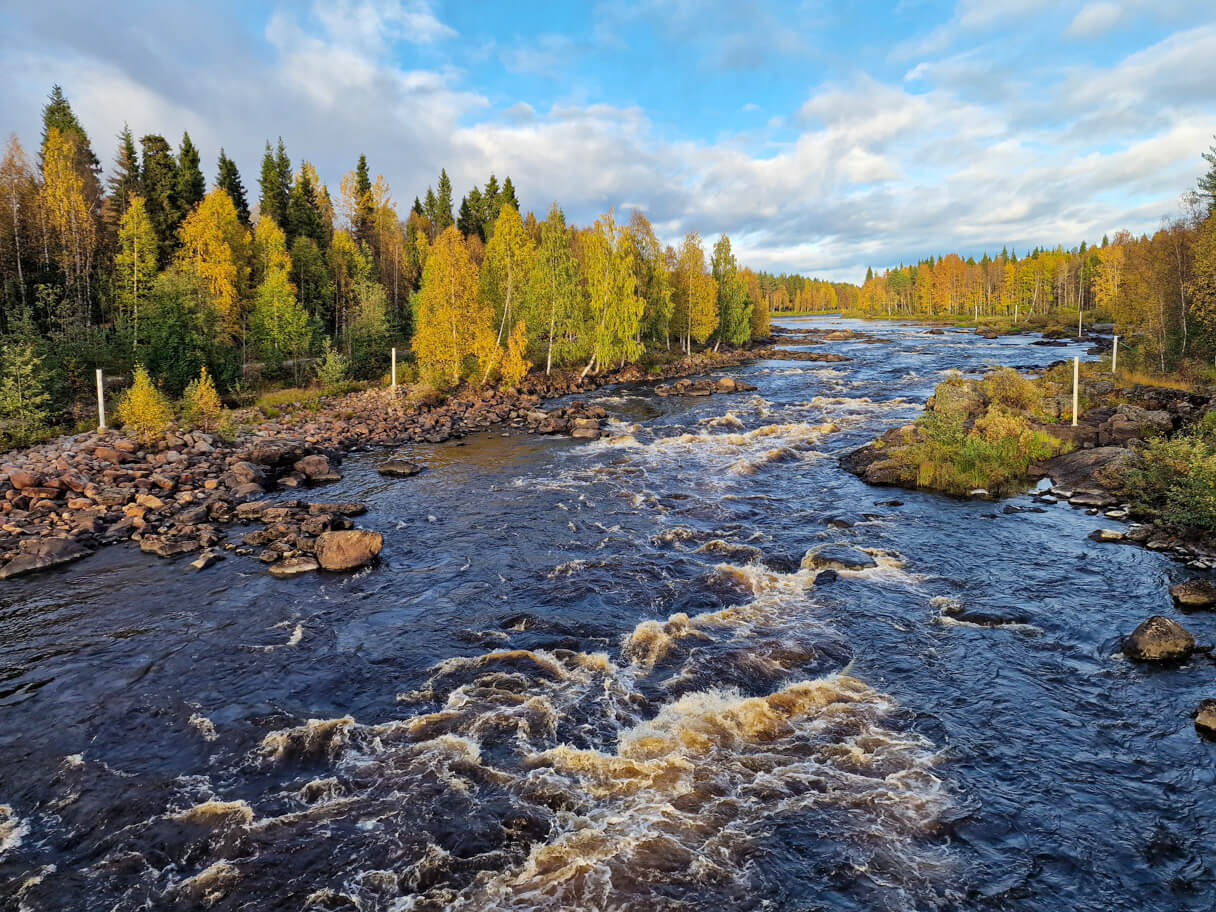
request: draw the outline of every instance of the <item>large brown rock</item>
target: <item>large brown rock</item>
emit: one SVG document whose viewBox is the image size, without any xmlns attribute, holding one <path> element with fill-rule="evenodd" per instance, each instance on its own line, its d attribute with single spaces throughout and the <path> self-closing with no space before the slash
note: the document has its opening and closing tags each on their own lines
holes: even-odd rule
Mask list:
<svg viewBox="0 0 1216 912">
<path fill-rule="evenodd" d="M 1130 658 L 1140 661 L 1170 663 L 1183 661 L 1191 655 L 1195 646 L 1194 638 L 1185 628 L 1170 619 L 1160 616 L 1152 616 L 1139 625 L 1123 644 L 1123 652 Z"/>
<path fill-rule="evenodd" d="M 10 482 L 15 489 L 21 490 L 40 487 L 43 483 L 43 478 L 40 474 L 15 466 L 6 466 L 2 469 L 8 476 Z"/>
<path fill-rule="evenodd" d="M 1171 595 L 1178 606 L 1184 609 L 1206 609 L 1216 605 L 1216 585 L 1207 580 L 1196 579 L 1174 585 L 1170 590 Z"/>
<path fill-rule="evenodd" d="M 1116 472 L 1132 458 L 1132 452 L 1125 447 L 1107 446 L 1076 451 L 1055 457 L 1042 465 L 1055 486 L 1073 490 L 1100 490 L 1106 487 L 1109 476 Z"/>
<path fill-rule="evenodd" d="M 303 441 L 291 438 L 263 438 L 255 441 L 250 448 L 248 455 L 248 460 L 258 465 L 275 468 L 289 466 L 305 456 L 309 449 Z"/>
<path fill-rule="evenodd" d="M 1173 420 L 1169 413 L 1163 410 L 1148 410 L 1132 404 L 1121 404 L 1114 415 L 1105 421 L 1099 429 L 1099 442 L 1103 445 L 1124 445 L 1131 440 L 1167 435 L 1173 431 Z"/>
<path fill-rule="evenodd" d="M 316 557 L 322 569 L 333 571 L 344 571 L 356 569 L 372 562 L 380 553 L 383 542 L 382 534 L 368 530 L 355 529 L 323 532 L 316 540 Z"/>
<path fill-rule="evenodd" d="M 399 478 L 411 477 L 420 473 L 423 469 L 417 464 L 402 458 L 391 458 L 377 467 L 378 473 L 384 476 Z"/>
<path fill-rule="evenodd" d="M 84 557 L 92 553 L 77 542 L 67 539 L 40 539 L 21 541 L 19 554 L 0 569 L 0 580 L 23 574 L 64 564 Z"/>
</svg>

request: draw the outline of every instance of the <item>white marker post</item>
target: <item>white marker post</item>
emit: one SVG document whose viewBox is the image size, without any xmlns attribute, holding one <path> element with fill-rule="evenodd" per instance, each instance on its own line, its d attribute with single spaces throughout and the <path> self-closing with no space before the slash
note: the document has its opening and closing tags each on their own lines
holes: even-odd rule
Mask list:
<svg viewBox="0 0 1216 912">
<path fill-rule="evenodd" d="M 394 346 L 391 351 L 391 386 L 395 394 L 397 386 L 397 350 Z"/>
<path fill-rule="evenodd" d="M 1112 363 L 1112 374 L 1117 373 L 1117 361 L 1119 337 L 1116 334 L 1113 338 Z"/>
<path fill-rule="evenodd" d="M 1072 426 L 1076 427 L 1078 424 L 1079 400 L 1079 357 L 1074 357 L 1074 375 L 1072 417 Z"/>
<path fill-rule="evenodd" d="M 96 369 L 96 378 L 99 419 L 99 430 L 103 431 L 107 429 L 105 408 L 104 395 L 103 373 L 101 369 Z"/>
</svg>

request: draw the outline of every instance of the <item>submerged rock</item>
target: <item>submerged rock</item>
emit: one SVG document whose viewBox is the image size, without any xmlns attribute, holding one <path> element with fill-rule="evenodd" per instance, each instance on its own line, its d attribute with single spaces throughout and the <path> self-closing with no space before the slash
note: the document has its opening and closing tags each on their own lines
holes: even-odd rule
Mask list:
<svg viewBox="0 0 1216 912">
<path fill-rule="evenodd" d="M 978 609 L 968 608 L 956 602 L 950 602 L 942 606 L 940 613 L 943 617 L 947 617 L 953 620 L 985 627 L 995 627 L 1021 625 L 1027 625 L 1031 624 L 1031 618 L 1028 614 L 1012 609 Z"/>
<path fill-rule="evenodd" d="M 1134 660 L 1167 663 L 1184 661 L 1191 655 L 1195 646 L 1194 638 L 1185 628 L 1173 621 L 1162 616 L 1153 616 L 1139 625 L 1123 644 L 1123 653 Z"/>
<path fill-rule="evenodd" d="M 382 534 L 368 530 L 355 529 L 351 530 L 327 531 L 317 537 L 315 547 L 317 560 L 321 568 L 330 571 L 344 571 L 356 569 L 372 562 L 379 554 L 382 548 L 383 540 Z"/>
<path fill-rule="evenodd" d="M 1201 701 L 1196 712 L 1194 723 L 1198 732 L 1207 738 L 1216 739 L 1216 699 L 1208 698 Z"/>
<path fill-rule="evenodd" d="M 0 569 L 0 580 L 68 563 L 87 556 L 91 551 L 71 539 L 40 539 L 23 541 L 20 545 L 21 552 Z"/>
<path fill-rule="evenodd" d="M 1174 585 L 1170 590 L 1171 595 L 1178 606 L 1184 609 L 1206 609 L 1216 605 L 1216 585 L 1207 580 L 1195 579 Z"/>
<path fill-rule="evenodd" d="M 270 566 L 269 571 L 272 575 L 278 578 L 286 578 L 316 571 L 320 568 L 319 562 L 311 556 L 297 556 L 278 561 Z"/>
<path fill-rule="evenodd" d="M 420 473 L 424 468 L 410 461 L 400 458 L 392 458 L 378 466 L 377 470 L 382 476 L 400 478 L 411 477 Z"/>
<path fill-rule="evenodd" d="M 858 549 L 845 546 L 828 545 L 809 552 L 803 558 L 802 565 L 803 569 L 861 570 L 877 567 L 877 563 L 871 555 Z"/>
</svg>

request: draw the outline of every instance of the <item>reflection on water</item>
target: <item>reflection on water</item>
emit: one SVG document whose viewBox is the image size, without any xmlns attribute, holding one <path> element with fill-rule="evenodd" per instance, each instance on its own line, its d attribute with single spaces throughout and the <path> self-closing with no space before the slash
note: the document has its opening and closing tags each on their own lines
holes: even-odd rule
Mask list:
<svg viewBox="0 0 1216 912">
<path fill-rule="evenodd" d="M 402 482 L 378 477 L 375 454 L 352 458 L 327 498 L 367 500 L 365 524 L 386 533 L 382 564 L 353 576 L 274 580 L 253 563 L 231 560 L 198 575 L 121 548 L 0 590 L 0 905 L 22 909 L 833 909 L 1208 909 L 1213 885 L 1213 747 L 1196 739 L 1186 713 L 1205 695 L 1207 665 L 1153 672 L 1116 658 L 1117 635 L 1168 605 L 1164 584 L 1173 567 L 1159 555 L 1087 541 L 1100 519 L 1069 509 L 1003 516 L 985 504 L 870 489 L 839 470 L 834 457 L 914 415 L 945 370 L 1039 363 L 1073 352 L 1028 347 L 1026 338 L 994 340 L 840 321 L 891 338 L 891 344 L 829 343 L 855 360 L 827 368 L 761 361 L 736 372 L 760 388 L 755 394 L 665 400 L 638 386 L 593 394 L 612 416 L 609 435 L 594 443 L 496 433 L 407 452 L 428 471 Z M 854 569 L 820 572 L 806 555 L 839 545 L 867 557 Z M 1018 619 L 995 627 L 953 619 L 943 605 Z M 1188 620 L 1201 641 L 1216 635 L 1211 618 Z"/>
</svg>

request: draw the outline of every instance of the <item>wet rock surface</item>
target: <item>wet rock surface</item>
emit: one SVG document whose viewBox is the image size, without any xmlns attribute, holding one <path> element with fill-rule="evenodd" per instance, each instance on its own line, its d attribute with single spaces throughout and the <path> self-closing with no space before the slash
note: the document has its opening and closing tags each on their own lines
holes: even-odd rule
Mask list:
<svg viewBox="0 0 1216 912">
<path fill-rule="evenodd" d="M 1196 579 L 1177 584 L 1171 587 L 1170 593 L 1176 604 L 1185 610 L 1209 609 L 1216 605 L 1216 586 L 1210 580 L 1202 579 Z"/>
<path fill-rule="evenodd" d="M 1189 632 L 1176 622 L 1162 616 L 1154 616 L 1142 622 L 1125 641 L 1122 648 L 1125 655 L 1138 661 L 1164 663 L 1177 663 L 1186 660 L 1195 649 L 1195 640 Z"/>
</svg>

